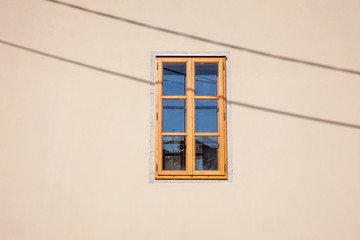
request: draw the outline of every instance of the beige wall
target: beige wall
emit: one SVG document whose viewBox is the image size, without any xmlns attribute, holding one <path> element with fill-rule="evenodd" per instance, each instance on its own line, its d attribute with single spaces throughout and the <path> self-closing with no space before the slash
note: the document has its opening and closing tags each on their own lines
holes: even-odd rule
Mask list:
<svg viewBox="0 0 360 240">
<path fill-rule="evenodd" d="M 0 43 L 0 240 L 113 239 L 275 239 L 327 239 L 341 240 L 360 239 L 360 127 L 347 127 L 262 111 L 232 104 L 233 183 L 197 184 L 149 184 L 150 120 L 150 86 L 127 78 L 101 72 L 26 51 Z M 103 17 L 41 0 L 0 0 L 0 39 L 51 54 L 150 81 L 151 51 L 191 52 L 229 51 L 231 64 L 231 100 L 271 109 L 356 125 L 360 125 L 360 75 L 337 71 L 266 57 L 170 34 Z M 122 17 L 235 45 L 286 56 L 360 71 L 360 0 L 311 0 L 289 1 L 285 0 L 201 1 L 188 0 L 176 1 L 117 1 L 74 0 L 66 2 Z"/>
</svg>

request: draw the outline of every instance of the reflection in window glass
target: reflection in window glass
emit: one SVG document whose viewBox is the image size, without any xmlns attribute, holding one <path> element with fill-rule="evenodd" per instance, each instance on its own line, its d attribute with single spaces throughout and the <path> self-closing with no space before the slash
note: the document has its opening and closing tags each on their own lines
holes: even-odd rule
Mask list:
<svg viewBox="0 0 360 240">
<path fill-rule="evenodd" d="M 218 111 L 217 100 L 195 100 L 195 132 L 199 133 L 200 132 L 205 132 L 209 133 L 218 131 L 218 114 L 217 116 Z"/>
<path fill-rule="evenodd" d="M 181 96 L 185 95 L 186 83 L 186 63 L 163 63 L 163 95 L 166 96 Z"/>
<path fill-rule="evenodd" d="M 195 66 L 195 95 L 200 96 L 217 96 L 217 90 L 218 68 L 218 64 L 216 63 L 196 63 Z"/>
<path fill-rule="evenodd" d="M 185 132 L 186 126 L 186 119 L 185 121 L 186 115 L 186 100 L 163 100 L 163 132 Z"/>
<path fill-rule="evenodd" d="M 195 137 L 196 147 L 196 170 L 218 170 L 218 147 L 219 149 L 218 141 L 218 137 Z"/>
<path fill-rule="evenodd" d="M 185 170 L 186 168 L 186 150 L 185 137 L 177 137 L 173 136 L 175 137 L 163 137 L 162 139 L 163 157 L 163 167 L 162 165 L 163 170 Z"/>
</svg>

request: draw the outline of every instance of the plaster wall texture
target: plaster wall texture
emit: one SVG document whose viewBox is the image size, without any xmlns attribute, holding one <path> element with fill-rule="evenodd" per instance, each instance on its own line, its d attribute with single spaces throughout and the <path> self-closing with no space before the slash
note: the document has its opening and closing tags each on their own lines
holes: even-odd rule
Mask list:
<svg viewBox="0 0 360 240">
<path fill-rule="evenodd" d="M 246 239 L 250 240 L 271 239 L 335 239 L 360 240 L 360 74 L 352 73 L 267 57 L 226 46 L 202 41 L 161 31 L 88 12 L 48 1 L 34 0 L 0 0 L 0 240 L 50 239 Z M 225 43 L 298 59 L 360 71 L 360 2 L 356 0 L 311 0 L 289 1 L 284 0 L 202 1 L 185 0 L 179 1 L 116 1 L 74 0 L 65 2 L 132 20 Z M 150 104 L 151 52 L 230 52 L 231 70 L 232 155 L 233 169 L 232 182 L 222 183 L 153 184 L 149 182 L 150 134 Z M 267 111 L 272 110 L 332 121 L 328 123 Z M 18 46 L 30 48 L 62 58 L 58 59 L 28 51 Z M 339 125 L 334 122 L 348 123 L 352 126 Z"/>
</svg>

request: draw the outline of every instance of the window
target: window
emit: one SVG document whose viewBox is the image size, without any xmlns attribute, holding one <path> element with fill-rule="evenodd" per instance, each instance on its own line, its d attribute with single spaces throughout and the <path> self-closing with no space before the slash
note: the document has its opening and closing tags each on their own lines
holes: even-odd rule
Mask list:
<svg viewBox="0 0 360 240">
<path fill-rule="evenodd" d="M 226 123 L 226 74 L 225 70 L 226 58 L 222 57 L 156 57 L 155 108 L 155 179 L 227 179 L 227 146 Z"/>
</svg>

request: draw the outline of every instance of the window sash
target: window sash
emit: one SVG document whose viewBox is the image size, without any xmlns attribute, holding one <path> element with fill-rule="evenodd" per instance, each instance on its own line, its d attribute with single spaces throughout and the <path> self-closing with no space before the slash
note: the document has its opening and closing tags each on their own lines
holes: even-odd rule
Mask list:
<svg viewBox="0 0 360 240">
<path fill-rule="evenodd" d="M 192 57 L 188 58 L 176 57 L 158 57 L 156 60 L 156 79 L 155 86 L 156 90 L 155 99 L 156 108 L 155 135 L 155 179 L 227 179 L 227 147 L 226 124 L 226 76 L 225 67 L 226 61 L 225 57 Z M 186 136 L 186 170 L 163 170 L 162 155 L 162 136 Z M 163 121 L 162 104 L 164 99 L 182 100 L 186 100 L 186 127 L 185 132 L 181 133 L 166 132 L 162 132 Z M 195 152 L 195 138 L 201 136 L 211 136 L 218 137 L 218 170 L 195 170 L 196 159 Z M 186 63 L 186 85 L 185 96 L 163 96 L 163 63 Z M 218 63 L 217 96 L 195 96 L 195 63 Z M 195 133 L 195 100 L 217 100 L 218 108 L 217 118 L 218 132 L 212 133 Z"/>
</svg>

